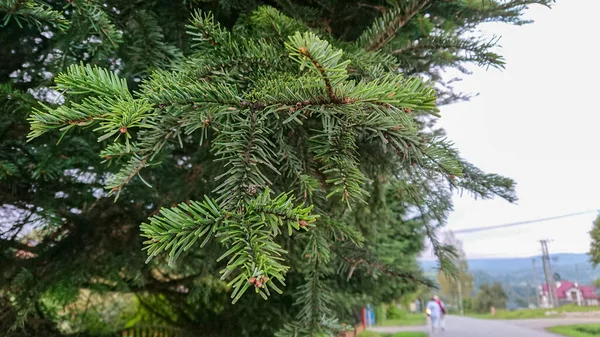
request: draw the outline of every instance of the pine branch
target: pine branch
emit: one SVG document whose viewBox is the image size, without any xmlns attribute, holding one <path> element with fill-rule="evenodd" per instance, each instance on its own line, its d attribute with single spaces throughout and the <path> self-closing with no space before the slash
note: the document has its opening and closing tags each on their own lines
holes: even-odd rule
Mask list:
<svg viewBox="0 0 600 337">
<path fill-rule="evenodd" d="M 166 143 L 171 139 L 177 137 L 181 134 L 182 123 L 180 119 L 167 113 L 161 116 L 157 116 L 155 120 L 151 120 L 147 121 L 148 127 L 144 130 L 140 131 L 137 141 L 130 146 L 128 142 L 125 146 L 114 146 L 106 149 L 100 154 L 107 160 L 113 160 L 128 155 L 132 155 L 128 162 L 115 174 L 108 178 L 105 185 L 108 190 L 110 195 L 114 195 L 117 199 L 122 190 L 135 176 L 139 175 L 140 171 L 149 165 L 157 154 L 158 155 Z M 150 185 L 142 179 L 141 179 L 145 184 Z"/>
<path fill-rule="evenodd" d="M 425 277 L 423 277 L 414 272 L 400 270 L 394 266 L 383 263 L 376 255 L 373 251 L 365 247 L 357 247 L 353 244 L 342 244 L 334 247 L 335 252 L 347 265 L 348 274 L 347 279 L 350 279 L 357 268 L 364 266 L 369 273 L 378 273 L 404 280 L 408 282 L 418 283 L 427 287 L 435 288 L 435 283 L 431 280 Z"/>
<path fill-rule="evenodd" d="M 282 44 L 288 36 L 290 36 L 299 31 L 308 31 L 310 30 L 304 22 L 288 17 L 273 7 L 267 6 L 260 6 L 252 14 L 250 18 L 256 33 L 262 38 L 274 38 Z"/>
<path fill-rule="evenodd" d="M 225 207 L 233 208 L 241 208 L 252 199 L 254 195 L 272 184 L 268 177 L 263 173 L 262 166 L 277 174 L 280 173 L 271 162 L 275 155 L 273 151 L 274 146 L 268 138 L 270 132 L 265 125 L 266 114 L 259 116 L 256 111 L 246 110 L 232 117 L 232 123 L 226 128 L 221 129 L 213 144 L 217 161 L 225 162 L 224 167 L 229 167 L 226 172 L 216 177 L 215 180 L 226 179 L 213 190 L 219 195 L 218 201 Z"/>
<path fill-rule="evenodd" d="M 190 21 L 192 25 L 186 25 L 188 34 L 192 36 L 192 40 L 197 42 L 191 46 L 199 49 L 202 47 L 214 47 L 218 45 L 224 45 L 230 43 L 231 37 L 229 32 L 222 28 L 218 22 L 215 22 L 213 14 L 209 12 L 203 12 L 196 9 Z"/>
<path fill-rule="evenodd" d="M 281 227 L 287 227 L 289 234 L 296 230 L 308 230 L 318 216 L 309 214 L 312 207 L 294 206 L 293 199 L 286 194 L 282 194 L 271 200 L 270 192 L 268 189 L 250 202 L 244 213 L 226 211 L 214 201 L 206 197 L 203 203 L 193 201 L 188 204 L 183 203 L 170 209 L 161 209 L 160 214 L 150 218 L 150 222 L 142 224 L 141 228 L 144 237 L 150 239 L 144 242 L 149 255 L 148 261 L 162 251 L 169 251 L 169 264 L 173 263 L 181 253 L 191 248 L 198 239 L 204 238 L 200 247 L 205 246 L 214 235 L 228 250 L 218 258 L 217 262 L 228 258 L 227 266 L 221 271 L 222 279 L 226 279 L 233 274 L 238 273 L 229 283 L 234 289 L 231 295 L 234 303 L 252 286 L 265 300 L 270 293 L 269 289 L 281 293 L 281 289 L 272 281 L 276 280 L 284 286 L 284 275 L 288 268 L 282 264 L 282 256 L 287 253 L 274 241 L 274 237 L 281 234 Z"/>
<path fill-rule="evenodd" d="M 356 157 L 356 151 L 355 136 L 351 129 L 343 126 L 333 118 L 322 116 L 323 126 L 323 130 L 311 138 L 311 152 L 315 155 L 314 159 L 324 165 L 320 169 L 327 178 L 326 183 L 333 186 L 333 190 L 327 196 L 327 198 L 337 194 L 341 194 L 341 199 L 350 208 L 350 202 L 354 199 L 364 202 L 363 196 L 367 196 L 368 192 L 362 188 L 367 181 L 367 179 L 359 169 Z"/>
<path fill-rule="evenodd" d="M 163 251 L 169 251 L 169 263 L 172 264 L 179 256 L 183 252 L 187 250 L 199 239 L 204 239 L 199 247 L 204 247 L 215 234 L 217 230 L 226 220 L 228 213 L 219 208 L 215 202 L 206 197 L 204 202 L 190 201 L 189 204 L 181 203 L 177 206 L 170 209 L 161 208 L 159 215 L 149 218 L 149 222 L 142 223 L 140 227 L 143 237 L 147 238 L 144 249 L 148 251 L 148 257 L 146 263 Z"/>
<path fill-rule="evenodd" d="M 9 178 L 18 174 L 18 167 L 14 164 L 6 160 L 0 160 L 0 180 L 8 179 Z"/>
<path fill-rule="evenodd" d="M 106 45 L 116 50 L 122 42 L 122 34 L 111 21 L 109 16 L 98 6 L 90 0 L 70 0 L 69 2 L 74 9 L 75 12 L 88 23 L 90 27 L 94 30 Z"/>
<path fill-rule="evenodd" d="M 281 286 L 285 286 L 284 275 L 290 267 L 283 265 L 282 255 L 287 253 L 279 244 L 274 241 L 274 237 L 281 233 L 281 227 L 287 227 L 290 236 L 294 230 L 308 229 L 318 216 L 310 215 L 312 207 L 304 208 L 302 206 L 294 207 L 292 203 L 293 199 L 284 193 L 271 200 L 268 187 L 259 197 L 249 203 L 243 218 L 236 222 L 230 222 L 217 234 L 221 241 L 230 249 L 220 257 L 217 261 L 231 256 L 226 268 L 221 271 L 222 275 L 221 279 L 225 279 L 237 270 L 240 274 L 229 283 L 234 289 L 231 295 L 234 304 L 240 298 L 247 289 L 253 286 L 256 292 L 266 299 L 270 294 L 270 289 L 282 294 L 281 289 L 273 282 L 277 280 Z"/>
<path fill-rule="evenodd" d="M 375 21 L 371 27 L 364 32 L 358 40 L 358 43 L 369 51 L 375 51 L 380 49 L 388 43 L 405 24 L 430 3 L 430 0 L 411 0 L 407 3 L 397 7 L 383 14 L 380 18 Z"/>
<path fill-rule="evenodd" d="M 54 10 L 51 6 L 41 1 L 27 0 L 0 0 L 0 12 L 5 12 L 2 25 L 0 27 L 5 26 L 9 23 L 11 19 L 14 19 L 20 27 L 23 27 L 23 21 L 27 23 L 30 26 L 35 26 L 38 30 L 43 31 L 44 25 L 48 24 L 52 25 L 63 31 L 67 29 L 70 23 L 64 16 L 62 12 Z"/>
<path fill-rule="evenodd" d="M 145 10 L 140 10 L 135 12 L 129 26 L 129 33 L 125 38 L 124 46 L 129 59 L 126 69 L 132 69 L 133 75 L 142 76 L 154 70 L 163 69 L 174 69 L 178 67 L 183 59 L 183 54 L 177 47 L 165 42 L 165 36 L 158 17 L 152 12 Z"/>
<path fill-rule="evenodd" d="M 450 180 L 451 184 L 463 191 L 467 191 L 477 198 L 488 199 L 498 196 L 510 202 L 516 202 L 517 198 L 515 194 L 515 182 L 511 179 L 500 176 L 496 174 L 487 174 L 471 164 L 461 160 L 460 164 L 462 168 L 463 175 Z"/>
<path fill-rule="evenodd" d="M 326 238 L 323 232 L 315 229 L 310 232 L 309 241 L 304 251 L 304 256 L 308 259 L 306 272 L 304 273 L 305 283 L 298 288 L 298 297 L 295 304 L 301 307 L 297 317 L 300 325 L 308 332 L 308 336 L 313 336 L 321 331 L 321 319 L 332 314 L 330 307 L 332 302 L 331 291 L 322 279 L 327 273 L 327 266 L 330 260 L 330 249 Z"/>
<path fill-rule="evenodd" d="M 329 100 L 334 103 L 338 103 L 342 100 L 335 95 L 335 86 L 348 78 L 346 67 L 349 63 L 348 60 L 342 61 L 343 52 L 340 50 L 334 50 L 327 41 L 319 39 L 314 33 L 307 32 L 303 34 L 298 32 L 293 36 L 291 36 L 285 45 L 291 58 L 300 64 L 301 71 L 305 67 L 311 68 L 321 76 L 325 84 Z"/>
<path fill-rule="evenodd" d="M 126 80 L 118 76 L 115 73 L 96 66 L 86 65 L 81 63 L 78 65 L 72 65 L 67 68 L 66 72 L 60 73 L 55 80 L 57 90 L 72 95 L 84 95 L 91 94 L 112 97 L 128 98 L 132 97 L 129 91 Z"/>
<path fill-rule="evenodd" d="M 456 64 L 464 62 L 474 62 L 481 66 L 490 66 L 503 69 L 504 61 L 501 56 L 489 50 L 497 45 L 499 38 L 495 37 L 489 40 L 484 40 L 480 38 L 460 38 L 456 36 L 448 35 L 450 36 L 431 36 L 408 44 L 404 47 L 393 51 L 392 54 L 402 56 L 402 58 L 411 58 L 410 53 L 418 53 L 414 57 L 419 57 L 424 51 L 442 52 L 438 62 L 442 64 Z M 402 61 L 403 65 L 408 61 Z"/>
<path fill-rule="evenodd" d="M 64 134 L 75 126 L 89 126 L 98 122 L 100 126 L 93 130 L 105 132 L 98 138 L 100 142 L 116 135 L 115 141 L 123 136 L 128 147 L 131 136 L 130 128 L 148 128 L 152 126 L 146 121 L 154 114 L 150 104 L 145 99 L 137 100 L 133 98 L 127 87 L 126 81 L 115 74 L 101 68 L 81 65 L 70 66 L 65 73 L 60 73 L 56 80 L 57 89 L 72 95 L 85 95 L 80 103 L 64 104 L 54 109 L 45 105 L 40 104 L 44 110 L 35 109 L 29 120 L 31 124 L 31 130 L 27 138 L 31 140 L 53 129 L 60 129 Z M 84 97 L 94 93 L 101 97 Z"/>
<path fill-rule="evenodd" d="M 170 105 L 176 105 L 180 106 L 187 105 L 191 106 L 196 110 L 204 107 L 211 103 L 223 106 L 225 108 L 236 107 L 240 105 L 241 97 L 236 86 L 228 83 L 200 81 L 192 77 L 193 72 L 178 72 L 156 71 L 150 77 L 150 78 L 142 83 L 141 88 L 144 97 L 148 98 L 149 101 L 164 108 Z"/>
</svg>

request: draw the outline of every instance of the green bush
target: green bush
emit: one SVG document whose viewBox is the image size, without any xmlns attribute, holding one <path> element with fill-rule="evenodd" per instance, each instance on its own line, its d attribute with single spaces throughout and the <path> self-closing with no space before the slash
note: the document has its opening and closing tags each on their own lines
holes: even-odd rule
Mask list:
<svg viewBox="0 0 600 337">
<path fill-rule="evenodd" d="M 473 302 L 472 298 L 464 298 L 463 301 L 463 310 L 466 312 L 472 311 L 473 309 Z"/>
<path fill-rule="evenodd" d="M 379 304 L 375 309 L 375 316 L 376 324 L 380 324 L 388 318 L 387 315 L 387 309 L 385 305 L 383 304 Z"/>
<path fill-rule="evenodd" d="M 400 309 L 394 305 L 390 305 L 388 309 L 387 314 L 388 319 L 401 319 L 405 318 L 408 314 L 409 313 L 405 310 Z"/>
</svg>

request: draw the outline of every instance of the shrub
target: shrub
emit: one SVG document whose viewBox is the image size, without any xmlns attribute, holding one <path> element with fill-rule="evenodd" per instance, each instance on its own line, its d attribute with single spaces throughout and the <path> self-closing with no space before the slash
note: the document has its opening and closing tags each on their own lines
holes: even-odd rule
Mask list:
<svg viewBox="0 0 600 337">
<path fill-rule="evenodd" d="M 401 319 L 406 317 L 408 313 L 406 312 L 408 311 L 400 309 L 394 305 L 390 305 L 388 309 L 387 314 L 388 319 Z"/>
<path fill-rule="evenodd" d="M 379 304 L 375 309 L 375 319 L 377 324 L 380 324 L 388 318 L 386 305 L 382 304 Z"/>
</svg>

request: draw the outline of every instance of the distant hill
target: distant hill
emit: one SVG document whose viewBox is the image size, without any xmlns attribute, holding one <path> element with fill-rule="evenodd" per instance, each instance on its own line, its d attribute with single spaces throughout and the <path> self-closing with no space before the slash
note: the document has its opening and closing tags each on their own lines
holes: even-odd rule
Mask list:
<svg viewBox="0 0 600 337">
<path fill-rule="evenodd" d="M 499 276 L 515 272 L 523 273 L 524 272 L 532 275 L 533 271 L 533 266 L 532 262 L 535 258 L 536 269 L 541 274 L 542 264 L 540 256 L 535 257 L 513 258 L 497 258 L 475 259 L 468 259 L 469 269 L 472 271 L 481 271 L 494 276 Z M 590 270 L 593 268 L 589 262 L 589 256 L 586 254 L 579 254 L 566 253 L 562 254 L 555 254 L 551 255 L 551 263 L 553 271 L 560 273 L 561 271 L 576 278 L 576 266 L 578 266 L 580 273 L 586 270 Z M 435 261 L 424 261 L 419 261 L 422 269 L 427 272 L 438 267 Z"/>
<path fill-rule="evenodd" d="M 524 307 L 526 303 L 534 301 L 534 287 L 537 279 L 537 285 L 546 283 L 542 268 L 542 264 L 540 256 L 524 258 L 504 258 L 468 259 L 469 268 L 474 277 L 475 293 L 480 285 L 485 283 L 500 282 L 509 295 L 509 308 Z M 590 263 L 588 254 L 552 254 L 551 259 L 551 265 L 553 273 L 558 274 L 562 280 L 578 281 L 582 284 L 590 285 L 595 279 L 600 278 L 600 268 L 594 269 Z M 435 279 L 435 269 L 437 265 L 435 261 L 423 261 L 419 262 L 426 275 Z M 534 259 L 536 272 L 534 278 L 533 261 Z"/>
</svg>

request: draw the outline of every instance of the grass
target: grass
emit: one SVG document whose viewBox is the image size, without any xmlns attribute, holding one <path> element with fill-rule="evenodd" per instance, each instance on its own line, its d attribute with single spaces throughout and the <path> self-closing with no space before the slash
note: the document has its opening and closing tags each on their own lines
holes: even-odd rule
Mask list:
<svg viewBox="0 0 600 337">
<path fill-rule="evenodd" d="M 426 318 L 424 314 L 412 314 L 408 313 L 405 317 L 398 319 L 389 319 L 385 320 L 377 325 L 382 326 L 415 326 L 422 325 L 426 324 Z"/>
<path fill-rule="evenodd" d="M 566 305 L 568 306 L 563 306 L 557 309 L 524 309 L 511 311 L 503 310 L 497 310 L 495 317 L 488 313 L 484 314 L 466 313 L 467 316 L 475 318 L 488 319 L 520 319 L 543 318 L 549 318 L 556 317 L 556 314 L 550 315 L 546 315 L 546 312 L 555 312 L 559 314 L 567 312 L 581 312 L 600 311 L 600 307 L 581 307 L 574 305 Z"/>
<path fill-rule="evenodd" d="M 551 332 L 559 334 L 566 336 L 575 337 L 595 337 L 600 336 L 600 324 L 586 324 L 582 325 L 574 325 L 560 326 L 552 327 L 548 329 Z"/>
<path fill-rule="evenodd" d="M 365 331 L 358 335 L 358 337 L 427 337 L 429 336 L 425 333 L 421 332 L 401 332 L 393 334 L 381 334 L 376 332 L 370 331 Z"/>
</svg>

